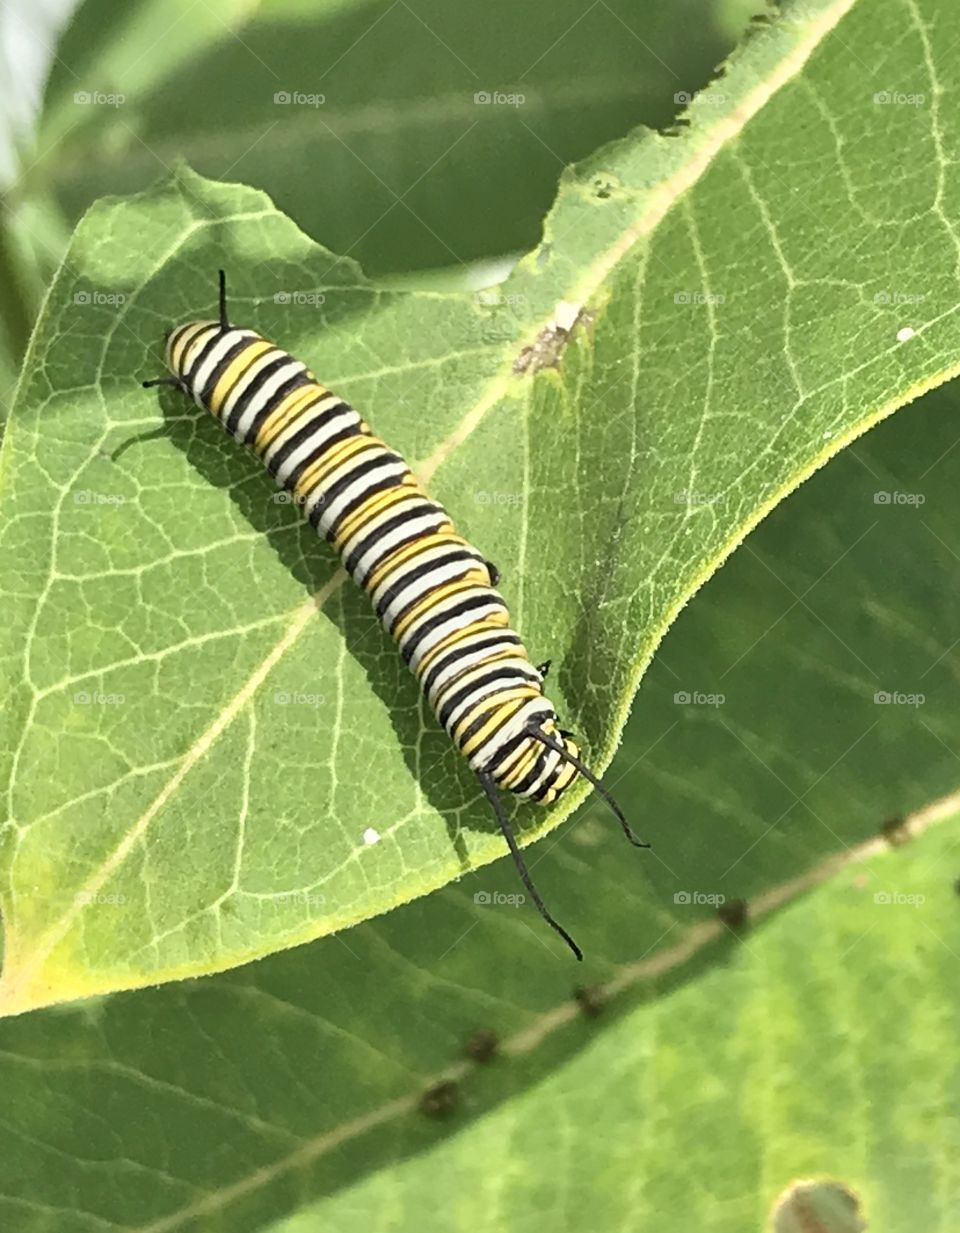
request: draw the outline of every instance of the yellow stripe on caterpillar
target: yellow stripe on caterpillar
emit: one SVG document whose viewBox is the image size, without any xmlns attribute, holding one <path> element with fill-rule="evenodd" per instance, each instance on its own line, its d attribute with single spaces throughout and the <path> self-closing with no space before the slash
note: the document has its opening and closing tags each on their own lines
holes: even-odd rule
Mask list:
<svg viewBox="0 0 960 1233">
<path fill-rule="evenodd" d="M 220 376 L 208 401 L 211 412 L 219 418 L 225 401 L 236 384 L 260 357 L 274 349 L 272 344 L 263 340 L 251 339 L 248 344 L 229 364 Z"/>
<path fill-rule="evenodd" d="M 337 529 L 333 542 L 336 551 L 341 552 L 346 544 L 359 530 L 395 504 L 422 499 L 423 495 L 419 489 L 415 479 L 411 473 L 400 481 L 394 488 L 375 493 L 364 501 Z"/>
<path fill-rule="evenodd" d="M 262 457 L 271 444 L 289 425 L 309 407 L 324 400 L 325 396 L 329 396 L 329 391 L 318 385 L 308 385 L 295 389 L 285 396 L 277 406 L 273 409 L 260 426 L 252 445 L 255 452 Z"/>
<path fill-rule="evenodd" d="M 358 454 L 377 451 L 379 443 L 373 438 L 358 436 L 352 436 L 338 443 L 303 471 L 294 485 L 294 491 L 299 498 L 304 499 L 330 474 L 344 464 L 348 459 Z"/>
</svg>

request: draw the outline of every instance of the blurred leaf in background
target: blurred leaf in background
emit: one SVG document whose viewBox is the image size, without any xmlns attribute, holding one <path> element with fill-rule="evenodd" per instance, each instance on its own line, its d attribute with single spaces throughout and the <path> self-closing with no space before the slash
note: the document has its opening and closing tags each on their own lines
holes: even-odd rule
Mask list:
<svg viewBox="0 0 960 1233">
<path fill-rule="evenodd" d="M 19 165 L 11 169 L 3 217 L 11 283 L 2 306 L 15 356 L 22 353 L 27 331 L 77 218 L 98 196 L 142 190 L 182 157 L 208 176 L 261 187 L 312 236 L 337 253 L 353 255 L 371 276 L 449 266 L 532 248 L 563 166 L 642 123 L 663 127 L 682 106 L 683 96 L 704 84 L 764 0 L 681 0 L 671 5 L 601 0 L 587 7 L 577 0 L 535 6 L 500 0 L 485 4 L 392 0 L 155 0 L 87 0 L 79 6 L 55 54 L 33 140 L 22 143 Z"/>
<path fill-rule="evenodd" d="M 28 238 L 31 227 L 18 224 L 8 193 L 25 175 L 31 156 L 33 126 L 37 117 L 46 76 L 55 54 L 54 47 L 60 30 L 74 6 L 75 0 L 10 0 L 0 8 L 0 152 L 0 422 L 6 417 L 7 392 L 14 382 L 20 358 L 44 284 L 52 270 L 53 254 L 65 246 L 66 235 L 61 234 L 59 241 L 47 255 L 32 255 Z M 24 217 L 31 213 L 31 206 L 24 206 Z"/>
</svg>

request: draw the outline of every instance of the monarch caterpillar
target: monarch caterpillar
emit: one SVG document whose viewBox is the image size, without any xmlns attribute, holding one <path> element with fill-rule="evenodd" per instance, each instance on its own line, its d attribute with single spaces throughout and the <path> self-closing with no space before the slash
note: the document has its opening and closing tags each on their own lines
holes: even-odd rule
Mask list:
<svg viewBox="0 0 960 1233">
<path fill-rule="evenodd" d="M 582 761 L 571 733 L 559 728 L 556 710 L 542 691 L 548 665 L 533 666 L 518 635 L 510 629 L 507 606 L 496 589 L 499 571 L 457 533 L 444 508 L 429 499 L 402 458 L 376 437 L 353 408 L 320 384 L 305 365 L 249 329 L 232 326 L 227 317 L 225 273 L 219 273 L 219 319 L 187 322 L 166 334 L 166 363 L 173 375 L 142 382 L 143 386 L 173 385 L 219 419 L 225 430 L 259 456 L 273 477 L 301 504 L 312 527 L 335 547 L 347 572 L 369 596 L 378 618 L 394 639 L 441 723 L 478 777 L 524 884 L 541 916 L 582 960 L 582 952 L 568 932 L 550 915 L 533 883 L 496 789 L 501 788 L 544 804 L 556 800 L 581 774 L 611 806 L 627 838 L 637 847 L 650 847 L 634 835 L 620 807 Z"/>
</svg>

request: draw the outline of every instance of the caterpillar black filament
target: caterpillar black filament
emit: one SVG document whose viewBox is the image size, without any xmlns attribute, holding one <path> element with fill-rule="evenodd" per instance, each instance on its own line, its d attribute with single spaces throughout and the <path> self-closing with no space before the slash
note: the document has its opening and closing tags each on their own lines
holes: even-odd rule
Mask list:
<svg viewBox="0 0 960 1233">
<path fill-rule="evenodd" d="M 547 665 L 534 667 L 518 635 L 510 629 L 507 606 L 495 587 L 500 577 L 494 567 L 456 532 L 445 510 L 427 496 L 402 458 L 376 437 L 354 409 L 317 382 L 306 366 L 252 331 L 228 323 L 224 271 L 220 271 L 220 320 L 193 321 L 170 330 L 166 342 L 166 362 L 173 376 L 143 382 L 143 386 L 173 385 L 213 414 L 235 439 L 254 450 L 280 485 L 292 494 L 313 527 L 335 547 L 347 572 L 369 596 L 378 618 L 395 641 L 437 717 L 480 780 L 525 886 L 541 915 L 581 959 L 581 949 L 547 911 L 531 879 L 496 789 L 500 788 L 545 804 L 556 800 L 580 774 L 593 784 L 612 808 L 631 844 L 648 848 L 632 832 L 620 808 L 581 760 L 576 742 L 559 726 L 555 708 L 542 692 Z"/>
</svg>

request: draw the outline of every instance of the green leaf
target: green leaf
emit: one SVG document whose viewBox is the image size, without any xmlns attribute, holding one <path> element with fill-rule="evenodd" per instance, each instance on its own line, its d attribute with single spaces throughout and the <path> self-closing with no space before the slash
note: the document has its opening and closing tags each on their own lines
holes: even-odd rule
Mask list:
<svg viewBox="0 0 960 1233">
<path fill-rule="evenodd" d="M 951 1150 L 959 1108 L 949 1060 L 958 1018 L 955 975 L 960 929 L 953 879 L 956 816 L 897 851 L 856 850 L 826 885 L 792 903 L 768 922 L 761 915 L 739 939 L 715 921 L 683 933 L 668 950 L 620 967 L 590 1016 L 573 996 L 567 964 L 516 961 L 524 933 L 515 926 L 478 928 L 448 955 L 435 929 L 464 931 L 477 910 L 458 886 L 331 940 L 213 978 L 43 1012 L 0 1023 L 0 1079 L 18 1124 L 0 1127 L 0 1217 L 19 1232 L 93 1233 L 109 1225 L 165 1233 L 356 1231 L 390 1227 L 441 1231 L 608 1228 L 702 1228 L 721 1233 L 760 1230 L 780 1195 L 801 1178 L 834 1178 L 880 1229 L 947 1228 L 958 1197 Z M 609 910 L 611 931 L 629 919 L 630 900 L 608 892 L 622 860 L 611 836 L 592 851 L 582 873 Z M 499 1055 L 484 1066 L 463 1059 L 465 1044 L 479 1027 L 496 1030 Z M 421 1112 L 423 1093 L 453 1080 L 460 1101 L 444 1119 Z M 571 861 L 554 850 L 543 863 L 559 876 Z M 873 1117 L 878 1108 L 896 1112 L 889 1122 Z"/>
<path fill-rule="evenodd" d="M 618 0 L 585 8 L 578 0 L 535 6 L 492 0 L 482 7 L 421 0 L 414 6 L 389 0 L 276 0 L 251 6 L 246 0 L 210 0 L 198 9 L 188 0 L 128 0 L 120 17 L 112 0 L 87 0 L 59 49 L 37 138 L 39 160 L 26 159 L 23 193 L 52 192 L 72 218 L 103 193 L 141 190 L 181 155 L 209 177 L 245 181 L 268 192 L 282 210 L 335 251 L 353 254 L 372 272 L 417 269 L 532 248 L 562 167 L 636 124 L 667 125 L 675 113 L 674 94 L 700 89 L 762 0 L 681 0 L 670 6 L 639 6 Z M 477 103 L 474 96 L 497 93 L 524 101 Z M 123 99 L 115 105 L 74 101 L 85 96 Z"/>
<path fill-rule="evenodd" d="M 691 1227 L 726 1233 L 758 1229 L 794 1180 L 829 1176 L 844 1184 L 877 1228 L 947 1228 L 957 1200 L 950 1145 L 959 1110 L 949 1059 L 957 1024 L 956 796 L 900 825 L 895 849 L 872 835 L 891 815 L 957 783 L 954 701 L 959 607 L 952 542 L 960 450 L 952 449 L 960 392 L 955 382 L 878 427 L 785 501 L 683 612 L 660 649 L 610 774 L 658 840 L 655 854 L 625 859 L 623 840 L 592 802 L 553 844 L 534 849 L 538 880 L 571 911 L 588 953 L 583 971 L 534 944 L 527 907 L 495 900 L 518 890 L 509 860 L 351 931 L 214 978 L 48 1010 L 0 1023 L 0 1086 L 11 1114 L 0 1123 L 0 1225 L 95 1233 L 106 1223 L 173 1231 L 407 1228 L 475 1230 L 481 1211 L 495 1228 Z M 749 897 L 749 924 L 735 936 L 718 921 L 714 904 L 675 901 L 681 893 Z M 419 1111 L 424 1092 L 455 1078 L 461 1102 L 441 1121 Z M 500 1055 L 484 1067 L 464 1062 L 463 1048 L 478 1028 L 497 1032 Z M 903 693 L 926 691 L 921 706 L 872 702 L 877 682 L 858 657 Z M 673 691 L 726 692 L 722 705 L 673 704 Z M 875 503 L 874 493 L 900 493 L 925 500 Z M 571 995 L 576 979 L 600 989 L 577 1002 Z M 103 903 L 96 910 L 116 921 L 120 906 Z M 590 1186 L 557 1184 L 564 1177 L 590 1177 Z M 811 786 L 805 804 L 784 808 Z"/>
<path fill-rule="evenodd" d="M 659 936 L 657 906 L 681 892 L 752 900 L 833 860 L 846 862 L 850 850 L 883 830 L 896 843 L 905 817 L 954 792 L 959 779 L 955 711 L 960 596 L 952 581 L 957 571 L 955 492 L 960 475 L 956 430 L 960 385 L 952 381 L 854 443 L 775 510 L 679 616 L 650 666 L 607 781 L 656 840 L 649 907 L 636 906 L 639 936 Z M 607 829 L 600 804 L 591 798 L 573 837 Z M 714 911 L 709 902 L 685 904 L 679 920 L 709 918 Z M 612 951 L 617 962 L 627 962 L 637 941 L 629 936 Z M 612 945 L 601 922 L 600 945 Z"/>
<path fill-rule="evenodd" d="M 145 396 L 135 382 L 155 369 L 162 329 L 211 308 L 217 265 L 230 269 L 234 316 L 283 342 L 362 409 L 381 435 L 405 451 L 468 536 L 500 567 L 518 627 L 535 658 L 554 658 L 551 693 L 600 770 L 608 763 L 642 669 L 681 606 L 750 528 L 812 469 L 885 414 L 955 371 L 953 274 L 942 256 L 950 237 L 940 208 L 951 149 L 940 109 L 878 104 L 851 69 L 851 47 L 901 29 L 898 6 L 822 0 L 791 6 L 788 20 L 755 36 L 708 98 L 692 106 L 693 128 L 682 138 L 641 135 L 610 148 L 567 177 L 538 252 L 520 266 L 494 305 L 464 296 L 376 291 L 349 262 L 321 251 L 255 191 L 207 183 L 185 172 L 141 198 L 99 205 L 80 225 L 38 325 L 3 455 L 0 576 L 9 599 L 0 644 L 4 691 L 3 761 L 10 805 L 4 834 L 6 950 L 2 997 L 6 1011 L 228 967 L 380 913 L 499 855 L 503 846 L 462 762 L 448 746 L 358 595 L 343 586 L 327 553 L 276 500 L 255 465 L 177 398 Z M 905 145 L 912 161 L 896 200 L 904 221 L 894 247 L 866 208 L 890 143 Z M 550 812 L 517 811 L 526 840 L 555 827 L 584 796 L 579 787 Z M 801 191 L 815 162 L 832 213 L 812 212 Z M 899 40 L 904 56 L 925 54 L 924 30 L 911 27 Z M 920 285 L 924 299 L 905 308 L 901 296 Z M 907 317 L 917 334 L 898 342 Z"/>
</svg>

